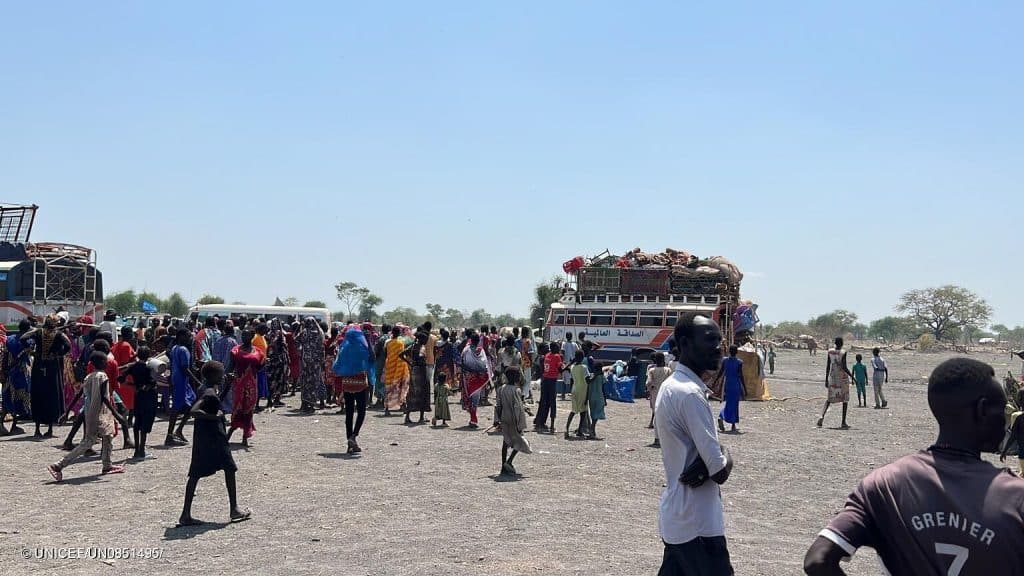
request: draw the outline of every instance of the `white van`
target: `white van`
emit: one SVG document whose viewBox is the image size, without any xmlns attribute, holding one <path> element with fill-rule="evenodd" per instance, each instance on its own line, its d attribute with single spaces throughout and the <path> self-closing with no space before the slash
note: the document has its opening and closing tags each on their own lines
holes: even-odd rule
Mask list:
<svg viewBox="0 0 1024 576">
<path fill-rule="evenodd" d="M 325 308 L 292 307 L 284 306 L 257 306 L 243 305 L 211 304 L 209 305 L 197 305 L 190 308 L 191 315 L 197 315 L 200 326 L 207 317 L 218 315 L 222 318 L 231 318 L 235 319 L 243 315 L 249 318 L 261 317 L 267 320 L 278 319 L 285 321 L 290 317 L 297 319 L 308 317 L 313 317 L 329 326 L 331 322 L 331 312 Z"/>
</svg>

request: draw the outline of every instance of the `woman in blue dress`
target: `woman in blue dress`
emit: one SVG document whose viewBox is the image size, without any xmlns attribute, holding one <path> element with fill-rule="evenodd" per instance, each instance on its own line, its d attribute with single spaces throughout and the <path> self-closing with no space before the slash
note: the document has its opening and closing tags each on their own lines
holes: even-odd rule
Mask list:
<svg viewBox="0 0 1024 576">
<path fill-rule="evenodd" d="M 7 337 L 3 354 L 2 370 L 4 378 L 2 397 L 2 412 L 0 412 L 0 435 L 25 433 L 17 424 L 19 419 L 25 421 L 31 418 L 31 358 L 34 342 L 24 342 L 19 338 L 31 330 L 31 323 L 25 318 L 19 323 L 19 333 Z M 8 432 L 3 429 L 3 414 L 10 415 L 13 419 L 11 428 Z"/>
<path fill-rule="evenodd" d="M 715 382 L 724 376 L 724 406 L 719 415 L 718 426 L 720 431 L 725 432 L 724 422 L 730 422 L 732 432 L 736 432 L 739 419 L 739 402 L 746 394 L 745 384 L 742 370 L 743 362 L 737 358 L 738 347 L 734 345 L 729 347 L 729 357 L 725 358 L 719 371 L 715 378 Z"/>
</svg>

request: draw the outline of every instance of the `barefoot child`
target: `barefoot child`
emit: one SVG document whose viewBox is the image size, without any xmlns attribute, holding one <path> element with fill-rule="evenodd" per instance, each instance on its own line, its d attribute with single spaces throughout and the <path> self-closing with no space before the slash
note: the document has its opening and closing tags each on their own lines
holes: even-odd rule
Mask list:
<svg viewBox="0 0 1024 576">
<path fill-rule="evenodd" d="M 587 435 L 586 428 L 589 409 L 588 384 L 593 377 L 585 360 L 585 355 L 581 349 L 577 349 L 573 358 L 573 362 L 570 370 L 572 386 L 572 408 L 567 420 L 564 437 L 570 440 L 570 429 L 574 416 L 578 414 L 580 418 L 575 434 L 576 438 L 583 438 Z"/>
<path fill-rule="evenodd" d="M 436 383 L 434 387 L 434 399 L 435 407 L 431 425 L 436 426 L 439 419 L 441 422 L 441 427 L 448 427 L 447 420 L 451 419 L 450 407 L 448 401 L 450 389 L 447 383 L 447 374 L 439 371 L 436 375 Z"/>
<path fill-rule="evenodd" d="M 204 387 L 201 398 L 192 405 L 191 414 L 195 419 L 192 447 L 192 456 L 183 509 L 177 526 L 190 526 L 203 523 L 191 516 L 191 508 L 199 479 L 223 470 L 229 501 L 231 523 L 249 519 L 252 511 L 240 509 L 237 504 L 236 475 L 237 467 L 234 461 L 228 444 L 224 413 L 220 410 L 221 402 L 217 387 Z M 214 361 L 206 364 L 219 364 Z M 221 372 L 224 366 L 219 365 Z"/>
<path fill-rule="evenodd" d="M 866 407 L 866 394 L 867 372 L 866 365 L 862 363 L 863 358 L 860 353 L 855 356 L 856 361 L 852 369 L 853 376 L 855 382 L 858 400 L 858 407 Z"/>
<path fill-rule="evenodd" d="M 496 394 L 495 414 L 503 436 L 502 451 L 502 462 L 501 475 L 515 475 L 516 471 L 512 463 L 516 455 L 521 452 L 529 454 L 531 450 L 529 444 L 523 435 L 527 421 L 520 389 L 522 374 L 518 368 L 506 370 L 504 378 L 500 379 L 499 387 Z"/>
<path fill-rule="evenodd" d="M 136 449 L 133 455 L 133 459 L 146 459 L 145 447 L 148 434 L 152 432 L 152 428 L 156 415 L 158 399 L 157 394 L 157 380 L 158 376 L 156 367 L 160 362 L 152 362 L 150 348 L 143 346 L 136 352 L 138 360 L 128 368 L 122 378 L 130 377 L 134 384 L 135 417 L 132 425 Z"/>
<path fill-rule="evenodd" d="M 192 339 L 190 333 L 186 330 L 179 330 L 175 336 L 176 344 L 172 349 L 170 356 L 171 368 L 171 388 L 172 404 L 168 414 L 168 428 L 165 442 L 165 446 L 180 446 L 188 443 L 183 434 L 184 427 L 192 413 L 191 409 L 196 399 L 193 383 L 198 387 L 202 385 L 191 371 L 192 358 L 191 351 Z M 180 414 L 181 420 L 175 430 L 175 424 Z"/>
<path fill-rule="evenodd" d="M 115 409 L 112 401 L 108 378 L 105 371 L 107 364 L 107 354 L 97 351 L 92 354 L 90 362 L 95 370 L 86 377 L 84 388 L 86 392 L 85 425 L 85 439 L 58 463 L 52 464 L 47 469 L 56 482 L 62 481 L 62 470 L 75 460 L 82 456 L 97 443 L 101 443 L 102 474 L 113 474 L 125 472 L 123 466 L 111 464 L 112 441 L 114 430 L 114 415 Z"/>
</svg>

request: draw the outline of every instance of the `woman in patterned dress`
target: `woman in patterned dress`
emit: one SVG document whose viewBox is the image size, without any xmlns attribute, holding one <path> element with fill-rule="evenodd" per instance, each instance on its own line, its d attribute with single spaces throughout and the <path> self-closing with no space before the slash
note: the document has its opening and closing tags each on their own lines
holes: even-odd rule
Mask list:
<svg viewBox="0 0 1024 576">
<path fill-rule="evenodd" d="M 296 342 L 300 346 L 301 370 L 299 385 L 301 390 L 301 406 L 300 410 L 304 413 L 313 413 L 318 402 L 325 398 L 326 392 L 324 377 L 324 332 L 315 318 L 307 316 L 299 333 L 296 337 Z"/>
<path fill-rule="evenodd" d="M 821 417 L 817 422 L 817 426 L 821 427 L 830 404 L 842 402 L 842 418 L 841 429 L 848 429 L 847 418 L 850 380 L 854 379 L 848 366 L 846 352 L 842 350 L 844 343 L 842 337 L 837 337 L 834 342 L 836 346 L 828 352 L 826 366 L 826 386 L 828 394 Z"/>
<path fill-rule="evenodd" d="M 270 392 L 267 404 L 268 410 L 273 406 L 282 406 L 281 397 L 288 391 L 290 383 L 290 366 L 288 346 L 280 320 L 274 319 L 271 324 L 271 328 L 267 338 L 268 349 L 267 356 L 267 370 Z"/>
<path fill-rule="evenodd" d="M 426 363 L 425 347 L 428 343 L 429 335 L 425 332 L 417 332 L 415 338 L 415 343 L 400 354 L 400 358 L 410 366 L 409 388 L 405 401 L 405 424 L 413 423 L 409 415 L 414 412 L 419 412 L 418 424 L 425 422 L 424 413 L 431 411 L 430 400 L 431 391 Z"/>
<path fill-rule="evenodd" d="M 401 326 L 394 326 L 391 333 L 392 337 L 385 346 L 386 357 L 383 376 L 385 389 L 385 416 L 390 416 L 391 410 L 399 410 L 405 402 L 408 391 L 410 373 L 409 366 L 400 356 L 407 346 L 402 336 L 402 330 Z"/>
<path fill-rule="evenodd" d="M 63 357 L 70 351 L 71 345 L 67 336 L 57 330 L 56 316 L 49 316 L 44 320 L 43 327 L 20 336 L 21 343 L 27 344 L 30 339 L 36 342 L 31 371 L 31 385 L 30 392 L 32 417 L 35 424 L 35 438 L 49 438 L 53 436 L 52 428 L 64 412 L 64 389 L 63 385 L 64 369 Z M 45 424 L 48 431 L 43 435 L 40 429 Z"/>
</svg>

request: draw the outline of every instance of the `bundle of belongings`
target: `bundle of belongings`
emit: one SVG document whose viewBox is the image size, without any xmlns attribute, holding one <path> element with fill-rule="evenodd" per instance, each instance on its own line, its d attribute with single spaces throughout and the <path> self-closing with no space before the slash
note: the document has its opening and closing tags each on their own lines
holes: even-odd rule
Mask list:
<svg viewBox="0 0 1024 576">
<path fill-rule="evenodd" d="M 743 275 L 737 266 L 724 257 L 718 256 L 706 259 L 701 259 L 686 251 L 667 248 L 664 252 L 655 254 L 643 252 L 640 248 L 635 248 L 615 261 L 615 266 L 621 268 L 666 268 L 670 270 L 673 277 L 689 278 L 702 276 L 721 279 L 732 285 L 737 285 L 742 281 Z"/>
</svg>

